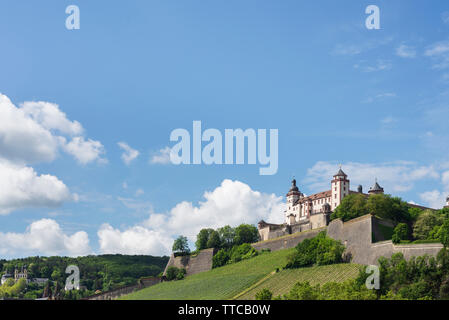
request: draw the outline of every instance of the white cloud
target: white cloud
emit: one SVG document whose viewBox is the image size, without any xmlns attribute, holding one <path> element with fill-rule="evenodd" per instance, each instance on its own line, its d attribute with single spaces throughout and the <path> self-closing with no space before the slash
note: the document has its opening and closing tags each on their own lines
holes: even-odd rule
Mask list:
<svg viewBox="0 0 449 320">
<path fill-rule="evenodd" d="M 140 224 L 121 231 L 106 224 L 98 232 L 101 251 L 110 253 L 117 252 L 132 254 L 165 254 L 169 253 L 174 239 L 179 235 L 186 235 L 192 242 L 201 228 L 216 228 L 228 225 L 234 226 L 244 223 L 255 224 L 262 219 L 275 223 L 282 223 L 285 206 L 283 198 L 272 194 L 267 194 L 252 190 L 247 184 L 238 181 L 224 180 L 220 186 L 209 192 L 204 192 L 203 199 L 198 205 L 185 201 L 178 204 L 165 214 L 157 213 L 151 213 L 148 219 Z"/>
<path fill-rule="evenodd" d="M 408 46 L 404 44 L 401 44 L 396 50 L 396 55 L 403 58 L 415 58 L 416 56 L 416 50 L 412 47 Z"/>
<path fill-rule="evenodd" d="M 431 45 L 427 48 L 425 52 L 425 56 L 432 58 L 435 62 L 433 66 L 434 69 L 445 69 L 449 67 L 449 41 L 445 40 L 447 41 L 443 41 L 437 42 Z"/>
<path fill-rule="evenodd" d="M 441 209 L 445 204 L 446 195 L 443 193 L 437 190 L 432 190 L 434 191 L 423 192 L 425 193 L 420 194 L 420 198 L 428 205 L 433 208 L 437 209 Z"/>
<path fill-rule="evenodd" d="M 362 62 L 358 64 L 355 64 L 354 67 L 356 69 L 360 69 L 361 71 L 370 73 L 371 72 L 386 71 L 392 69 L 392 65 L 390 62 L 382 60 L 378 60 L 375 65 L 366 65 L 366 63 Z"/>
<path fill-rule="evenodd" d="M 56 104 L 41 101 L 37 102 L 24 102 L 19 108 L 15 106 L 7 96 L 0 94 L 0 142 L 1 158 L 23 164 L 28 164 L 42 162 L 50 162 L 55 159 L 61 149 L 75 156 L 78 161 L 85 163 L 96 160 L 105 161 L 98 158 L 99 154 L 104 153 L 104 149 L 101 143 L 90 139 L 86 141 L 81 135 L 84 130 L 79 122 L 67 119 L 66 114 L 62 112 Z M 77 135 L 70 143 L 66 144 L 67 138 Z"/>
<path fill-rule="evenodd" d="M 377 48 L 388 44 L 392 42 L 394 39 L 392 36 L 381 39 L 374 40 L 368 41 L 361 41 L 356 44 L 337 44 L 333 50 L 331 54 L 340 55 L 354 56 Z"/>
<path fill-rule="evenodd" d="M 24 233 L 6 233 L 0 232 L 0 252 L 2 255 L 19 256 L 25 256 L 30 254 L 51 255 L 60 255 L 79 256 L 93 253 L 89 245 L 89 241 L 87 233 L 83 231 L 76 232 L 72 235 L 65 234 L 57 222 L 51 219 L 44 219 L 33 222 Z"/>
<path fill-rule="evenodd" d="M 36 122 L 40 124 L 45 128 L 49 130 L 57 130 L 63 133 L 70 135 L 79 135 L 83 133 L 83 128 L 78 121 L 72 121 L 68 120 L 65 113 L 60 110 L 58 105 L 52 103 L 40 101 L 38 102 L 25 102 L 20 106 L 26 116 L 28 116 Z"/>
<path fill-rule="evenodd" d="M 47 161 L 52 161 L 56 156 L 60 143 L 60 139 L 29 116 L 21 109 L 15 107 L 7 96 L 0 94 L 0 143 L 1 157 L 13 161 L 23 163 L 29 163 Z"/>
<path fill-rule="evenodd" d="M 143 255 L 147 254 L 156 255 L 161 255 L 168 254 L 171 250 L 171 246 L 173 243 L 173 239 L 162 232 L 147 229 L 141 226 L 135 226 L 124 231 L 117 230 L 108 224 L 103 224 L 100 228 L 98 232 L 100 251 L 105 254 L 130 254 Z"/>
<path fill-rule="evenodd" d="M 153 155 L 151 158 L 150 163 L 155 164 L 167 164 L 171 163 L 170 156 L 171 149 L 170 147 L 166 147 L 166 148 L 160 150 L 158 154 Z"/>
<path fill-rule="evenodd" d="M 108 161 L 100 156 L 105 153 L 104 146 L 99 141 L 95 141 L 90 139 L 86 140 L 82 137 L 74 137 L 71 141 L 64 146 L 66 152 L 72 155 L 76 158 L 78 162 L 84 165 L 97 160 L 98 163 L 105 163 Z"/>
<path fill-rule="evenodd" d="M 132 148 L 126 143 L 124 142 L 119 142 L 118 145 L 124 152 L 121 157 L 125 164 L 128 165 L 135 159 L 140 155 L 139 151 Z"/>
<path fill-rule="evenodd" d="M 5 161 L 0 161 L 0 195 L 0 214 L 7 214 L 14 210 L 32 207 L 55 207 L 59 206 L 66 201 L 75 200 L 64 183 L 54 176 L 50 175 L 38 175 L 32 167 L 18 166 Z"/>
<path fill-rule="evenodd" d="M 402 161 L 376 164 L 350 162 L 343 164 L 343 170 L 348 175 L 353 187 L 356 185 L 361 184 L 365 186 L 365 192 L 374 182 L 375 178 L 378 178 L 379 182 L 385 189 L 386 193 L 405 192 L 413 188 L 415 182 L 427 179 L 439 179 L 440 175 L 437 170 L 432 166 L 419 166 L 415 163 Z M 339 168 L 336 163 L 320 161 L 307 171 L 307 175 L 304 181 L 310 188 L 317 191 L 330 188 L 330 180 Z"/>
<path fill-rule="evenodd" d="M 383 93 L 380 93 L 374 96 L 370 97 L 361 102 L 366 103 L 373 103 L 374 101 L 387 99 L 388 98 L 392 98 L 397 96 L 395 93 L 391 92 L 387 92 Z"/>
<path fill-rule="evenodd" d="M 143 189 L 139 189 L 137 190 L 136 191 L 135 196 L 140 196 L 144 194 L 145 193 Z"/>
</svg>

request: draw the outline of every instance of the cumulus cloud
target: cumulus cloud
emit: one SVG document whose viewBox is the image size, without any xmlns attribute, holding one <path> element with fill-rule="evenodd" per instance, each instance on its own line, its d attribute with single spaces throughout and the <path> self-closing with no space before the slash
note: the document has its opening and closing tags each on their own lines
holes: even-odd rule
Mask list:
<svg viewBox="0 0 449 320">
<path fill-rule="evenodd" d="M 48 174 L 42 175 L 38 175 L 33 168 L 24 166 L 19 166 L 8 162 L 4 160 L 0 160 L 0 195 L 0 215 L 9 213 L 15 210 L 32 207 L 56 207 L 67 201 L 74 200 L 74 196 L 71 195 L 66 185 L 56 177 Z"/>
<path fill-rule="evenodd" d="M 167 164 L 171 163 L 170 156 L 171 148 L 169 147 L 168 147 L 161 149 L 158 153 L 152 156 L 150 160 L 150 163 L 155 164 Z"/>
<path fill-rule="evenodd" d="M 89 245 L 89 239 L 87 233 L 83 231 L 76 232 L 72 235 L 65 234 L 58 223 L 51 219 L 41 219 L 30 224 L 24 233 L 6 233 L 0 232 L 0 253 L 3 255 L 25 256 L 30 254 L 51 255 L 59 255 L 78 256 L 91 254 L 92 251 Z"/>
<path fill-rule="evenodd" d="M 98 163 L 105 163 L 108 161 L 104 158 L 101 157 L 105 153 L 104 146 L 99 141 L 95 141 L 90 139 L 86 140 L 82 137 L 74 137 L 71 141 L 64 146 L 65 151 L 75 157 L 79 163 L 84 165 L 97 160 Z"/>
<path fill-rule="evenodd" d="M 122 159 L 126 165 L 128 165 L 135 159 L 140 155 L 139 151 L 132 148 L 125 142 L 119 142 L 118 145 L 124 152 L 121 156 Z"/>
<path fill-rule="evenodd" d="M 162 255 L 167 254 L 171 251 L 171 247 L 173 240 L 171 237 L 161 232 L 148 229 L 141 226 L 135 226 L 123 231 L 114 228 L 108 224 L 103 224 L 98 231 L 99 243 L 101 252 L 105 254 L 130 254 L 143 255 L 147 254 L 156 255 Z"/>
<path fill-rule="evenodd" d="M 47 161 L 52 161 L 56 156 L 61 140 L 28 115 L 25 111 L 15 106 L 7 96 L 0 94 L 0 143 L 1 157 L 13 161 L 23 163 L 29 163 Z"/>
<path fill-rule="evenodd" d="M 148 219 L 138 225 L 123 230 L 115 229 L 107 224 L 102 226 L 98 232 L 101 251 L 111 253 L 116 252 L 132 254 L 166 254 L 170 252 L 170 246 L 178 235 L 185 235 L 192 243 L 201 228 L 216 228 L 228 225 L 234 226 L 244 223 L 255 224 L 262 219 L 275 223 L 283 222 L 283 213 L 285 209 L 284 199 L 273 194 L 267 194 L 252 190 L 248 185 L 239 181 L 234 181 L 226 179 L 216 189 L 203 193 L 204 200 L 195 205 L 191 202 L 184 201 L 178 204 L 166 213 L 151 213 Z"/>
<path fill-rule="evenodd" d="M 58 150 L 63 150 L 72 155 L 81 163 L 85 163 L 97 160 L 102 160 L 98 157 L 104 152 L 104 148 L 100 142 L 89 139 L 86 141 L 81 135 L 84 130 L 80 122 L 68 120 L 67 115 L 60 110 L 58 105 L 52 103 L 39 101 L 37 102 L 24 102 L 20 107 L 16 107 L 7 96 L 0 94 L 0 142 L 1 158 L 23 164 L 29 164 L 43 162 L 50 162 L 54 160 L 58 154 Z M 67 138 L 75 136 L 67 145 Z"/>
<path fill-rule="evenodd" d="M 36 122 L 40 124 L 45 128 L 51 130 L 57 130 L 60 132 L 71 135 L 79 135 L 83 133 L 83 128 L 78 121 L 71 121 L 67 119 L 66 114 L 59 109 L 59 106 L 53 103 L 45 102 L 41 101 L 37 102 L 31 102 L 25 102 L 20 106 L 26 116 L 28 116 Z"/>
<path fill-rule="evenodd" d="M 437 169 L 433 166 L 420 166 L 413 162 L 399 161 L 393 162 L 376 164 L 349 162 L 343 165 L 343 169 L 349 177 L 353 186 L 360 184 L 370 187 L 374 183 L 374 179 L 377 177 L 380 183 L 385 189 L 387 193 L 400 192 L 405 192 L 412 189 L 416 181 L 427 179 L 439 179 L 440 175 Z M 304 181 L 311 189 L 316 190 L 329 189 L 330 185 L 330 178 L 337 172 L 338 168 L 336 163 L 320 161 L 307 171 L 307 175 Z"/>
</svg>

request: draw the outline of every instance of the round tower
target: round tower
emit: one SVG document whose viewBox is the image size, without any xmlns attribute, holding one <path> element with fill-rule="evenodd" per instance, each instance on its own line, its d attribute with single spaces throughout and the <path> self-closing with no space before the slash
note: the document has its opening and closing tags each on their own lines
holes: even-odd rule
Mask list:
<svg viewBox="0 0 449 320">
<path fill-rule="evenodd" d="M 340 204 L 342 199 L 346 196 L 349 195 L 350 186 L 350 182 L 346 175 L 340 167 L 339 171 L 333 176 L 333 180 L 331 182 L 331 193 L 332 195 L 331 204 L 332 212 Z"/>
<path fill-rule="evenodd" d="M 446 204 L 445 208 L 449 208 L 449 194 L 446 199 Z"/>
<path fill-rule="evenodd" d="M 368 192 L 370 195 L 375 194 L 383 194 L 384 192 L 384 190 L 378 183 L 376 178 L 375 182 L 376 183 L 372 186 Z"/>
</svg>

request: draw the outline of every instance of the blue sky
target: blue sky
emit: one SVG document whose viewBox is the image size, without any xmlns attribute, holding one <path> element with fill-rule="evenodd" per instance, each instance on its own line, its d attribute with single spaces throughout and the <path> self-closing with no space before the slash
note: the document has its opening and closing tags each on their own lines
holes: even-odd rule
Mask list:
<svg viewBox="0 0 449 320">
<path fill-rule="evenodd" d="M 34 254 L 78 254 L 110 252 L 158 254 L 168 253 L 173 238 L 181 233 L 192 237 L 201 227 L 244 222 L 255 223 L 262 218 L 282 221 L 282 199 L 294 174 L 302 191 L 308 194 L 324 189 L 340 162 L 351 180 L 353 190 L 359 182 L 367 189 L 376 176 L 387 192 L 424 205 L 440 207 L 449 191 L 449 130 L 447 124 L 449 113 L 449 4 L 440 1 L 377 1 L 131 1 L 119 4 L 102 1 L 5 1 L 0 3 L 0 92 L 10 100 L 9 109 L 37 108 L 35 102 L 52 102 L 66 117 L 65 127 L 45 127 L 54 139 L 65 138 L 66 142 L 53 147 L 48 158 L 29 150 L 47 140 L 7 140 L 9 128 L 0 129 L 0 158 L 5 161 L 0 187 L 0 255 L 10 257 Z M 259 165 L 176 166 L 165 163 L 152 163 L 151 158 L 170 145 L 170 132 L 178 127 L 192 130 L 193 120 L 201 120 L 204 128 L 279 129 L 279 170 L 275 176 L 259 176 Z M 55 192 L 54 180 L 46 184 L 38 184 L 36 196 L 11 202 L 11 194 L 34 186 L 36 179 L 15 179 L 21 168 L 29 168 L 38 178 L 48 174 L 60 182 Z M 81 30 L 65 29 L 66 7 L 72 4 L 80 6 Z M 381 30 L 367 30 L 365 8 L 372 3 L 380 7 Z M 118 142 L 124 142 L 140 154 L 128 164 L 124 163 Z M 82 137 L 85 149 L 67 147 L 75 137 Z M 83 130 L 66 129 L 78 121 Z M 5 100 L 0 106 L 0 115 L 7 108 Z M 10 158 L 13 151 L 22 156 Z"/>
</svg>

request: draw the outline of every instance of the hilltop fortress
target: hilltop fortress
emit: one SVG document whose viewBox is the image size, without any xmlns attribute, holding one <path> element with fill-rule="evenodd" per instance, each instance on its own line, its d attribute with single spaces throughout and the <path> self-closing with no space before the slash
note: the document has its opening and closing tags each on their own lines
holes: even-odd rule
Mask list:
<svg viewBox="0 0 449 320">
<path fill-rule="evenodd" d="M 284 224 L 271 224 L 262 220 L 258 224 L 260 241 L 250 245 L 257 250 L 269 249 L 273 251 L 292 248 L 304 240 L 312 238 L 322 231 L 326 231 L 330 238 L 340 241 L 345 247 L 345 258 L 354 263 L 365 265 L 377 264 L 379 257 L 390 257 L 395 253 L 402 253 L 406 259 L 416 256 L 428 255 L 436 256 L 443 246 L 439 243 L 407 244 L 393 244 L 391 240 L 386 239 L 381 229 L 385 227 L 391 228 L 395 227 L 391 221 L 380 219 L 370 214 L 344 222 L 340 219 L 336 219 L 330 222 L 330 215 L 340 204 L 344 197 L 356 193 L 361 194 L 367 197 L 376 194 L 383 194 L 384 190 L 376 180 L 367 193 L 363 193 L 363 186 L 358 186 L 357 191 L 350 190 L 350 181 L 341 168 L 331 179 L 331 189 L 308 196 L 304 195 L 296 185 L 296 180 L 292 180 L 292 185 L 286 196 L 287 207 L 284 213 Z M 196 257 L 177 256 L 172 254 L 164 272 L 171 266 L 186 269 L 188 275 L 210 270 L 212 266 L 212 258 L 216 250 L 212 249 L 204 249 Z M 410 203 L 409 206 L 424 209 L 430 209 Z M 449 195 L 445 207 L 449 208 Z"/>
<path fill-rule="evenodd" d="M 350 181 L 347 176 L 340 167 L 339 171 L 334 176 L 330 183 L 331 189 L 314 194 L 306 197 L 299 189 L 296 184 L 296 180 L 293 179 L 291 188 L 286 196 L 287 203 L 287 207 L 284 213 L 285 222 L 282 224 L 271 224 L 262 220 L 258 224 L 259 233 L 261 241 L 277 238 L 289 234 L 326 227 L 329 223 L 331 213 L 339 206 L 344 197 L 356 193 L 362 194 L 367 197 L 374 194 L 383 194 L 384 190 L 376 180 L 373 186 L 369 189 L 368 193 L 363 193 L 363 188 L 360 184 L 355 192 L 350 189 Z M 429 209 L 424 207 L 413 204 L 408 205 L 424 209 Z M 449 207 L 449 195 L 446 200 L 446 206 Z"/>
</svg>

